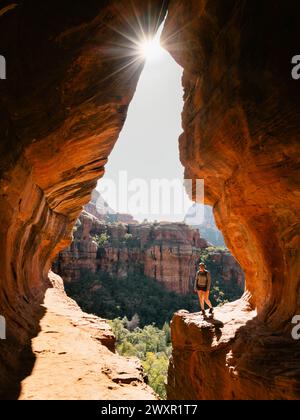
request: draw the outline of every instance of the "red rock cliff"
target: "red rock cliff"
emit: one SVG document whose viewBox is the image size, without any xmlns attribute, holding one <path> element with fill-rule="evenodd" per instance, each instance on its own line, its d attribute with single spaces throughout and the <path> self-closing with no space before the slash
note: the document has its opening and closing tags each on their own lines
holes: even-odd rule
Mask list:
<svg viewBox="0 0 300 420">
<path fill-rule="evenodd" d="M 180 320 L 176 316 L 173 323 L 174 354 L 170 377 L 169 397 L 178 398 L 189 395 L 182 390 L 190 389 L 192 398 L 300 398 L 298 365 L 300 343 L 291 339 L 292 317 L 300 312 L 299 213 L 299 152 L 300 126 L 297 111 L 300 104 L 300 84 L 291 77 L 291 60 L 298 48 L 299 26 L 296 18 L 300 12 L 299 2 L 195 0 L 187 1 L 171 0 L 164 35 L 166 46 L 184 69 L 183 84 L 185 90 L 183 120 L 184 132 L 180 139 L 181 160 L 185 167 L 186 178 L 205 178 L 205 202 L 213 206 L 218 226 L 223 232 L 227 246 L 243 267 L 246 277 L 246 293 L 239 305 L 244 309 L 246 300 L 257 312 L 257 316 L 249 315 L 249 319 L 235 308 L 231 316 L 245 321 L 226 339 L 226 326 L 215 334 L 212 326 L 206 327 L 197 322 L 184 324 L 185 316 Z M 191 328 L 201 337 L 201 343 L 197 346 Z M 212 347 L 219 334 L 223 345 Z M 218 386 L 223 386 L 224 392 L 219 391 Z M 248 320 L 255 316 L 254 324 Z M 190 375 L 180 375 L 189 370 Z"/>
<path fill-rule="evenodd" d="M 208 257 L 206 262 L 210 270 L 212 266 L 212 275 L 216 274 L 215 277 L 221 277 L 223 282 L 228 285 L 238 285 L 242 289 L 244 289 L 244 283 L 245 277 L 243 272 L 241 268 L 234 258 L 227 250 L 219 249 L 213 250 L 215 249 L 208 248 Z"/>
<path fill-rule="evenodd" d="M 207 247 L 207 242 L 201 238 L 197 229 L 192 229 L 183 223 L 129 224 L 106 224 L 84 211 L 79 218 L 77 229 L 74 233 L 74 240 L 70 246 L 59 254 L 54 269 L 58 271 L 65 281 L 71 281 L 80 278 L 80 269 L 87 269 L 93 272 L 99 270 L 119 278 L 124 278 L 131 274 L 139 274 L 155 279 L 160 282 L 169 290 L 184 294 L 190 291 L 195 276 L 197 264 L 202 251 Z M 98 248 L 94 238 L 104 233 L 110 238 L 102 251 Z"/>
<path fill-rule="evenodd" d="M 12 7 L 0 7 L 0 52 L 5 56 L 7 65 L 7 80 L 0 80 L 0 199 L 0 242 L 1 250 L 0 313 L 5 316 L 7 324 L 7 341 L 1 342 L 0 355 L 0 395 L 19 395 L 19 380 L 31 371 L 31 364 L 25 369 L 21 357 L 24 353 L 24 346 L 30 352 L 30 338 L 38 332 L 39 319 L 43 314 L 40 308 L 47 282 L 47 276 L 52 261 L 60 250 L 66 247 L 70 240 L 70 233 L 83 205 L 87 203 L 98 178 L 103 174 L 104 166 L 123 125 L 129 105 L 144 63 L 135 59 L 136 42 L 143 31 L 147 34 L 159 26 L 165 14 L 164 2 L 160 0 L 142 0 L 130 2 L 117 0 L 107 1 L 74 2 L 69 0 L 45 2 L 16 0 Z"/>
</svg>

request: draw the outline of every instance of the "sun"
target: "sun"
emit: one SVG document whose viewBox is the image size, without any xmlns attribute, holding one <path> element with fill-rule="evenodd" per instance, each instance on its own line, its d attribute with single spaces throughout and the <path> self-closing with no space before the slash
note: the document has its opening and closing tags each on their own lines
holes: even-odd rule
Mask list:
<svg viewBox="0 0 300 420">
<path fill-rule="evenodd" d="M 159 59 L 163 52 L 163 48 L 161 46 L 159 37 L 156 36 L 152 38 L 146 39 L 142 42 L 141 42 L 139 46 L 140 54 L 143 58 L 149 61 L 153 61 Z"/>
</svg>

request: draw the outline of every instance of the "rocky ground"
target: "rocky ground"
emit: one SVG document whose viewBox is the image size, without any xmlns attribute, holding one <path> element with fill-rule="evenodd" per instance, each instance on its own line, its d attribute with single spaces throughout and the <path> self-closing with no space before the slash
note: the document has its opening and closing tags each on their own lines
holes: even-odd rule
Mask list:
<svg viewBox="0 0 300 420">
<path fill-rule="evenodd" d="M 86 314 L 81 311 L 74 301 L 67 297 L 64 292 L 61 278 L 51 272 L 50 279 L 54 287 L 47 290 L 44 303 L 46 312 L 40 323 L 41 331 L 32 341 L 32 349 L 36 359 L 32 373 L 21 383 L 21 393 L 19 399 L 24 400 L 63 400 L 67 399 L 76 400 L 88 399 L 97 400 L 115 399 L 122 400 L 129 400 L 144 399 L 148 400 L 157 399 L 155 393 L 145 384 L 141 368 L 137 360 L 124 358 L 112 352 L 114 345 L 114 337 L 106 321 L 91 315 Z"/>
<path fill-rule="evenodd" d="M 169 369 L 167 390 L 169 399 L 184 400 L 234 400 L 238 399 L 253 400 L 298 400 L 300 395 L 299 378 L 299 362 L 300 351 L 299 344 L 288 335 L 284 337 L 272 332 L 267 326 L 258 320 L 256 311 L 251 308 L 245 296 L 240 300 L 230 303 L 215 309 L 214 317 L 204 319 L 200 313 L 189 313 L 185 311 L 179 311 L 174 315 L 171 325 L 171 329 L 173 349 Z"/>
</svg>

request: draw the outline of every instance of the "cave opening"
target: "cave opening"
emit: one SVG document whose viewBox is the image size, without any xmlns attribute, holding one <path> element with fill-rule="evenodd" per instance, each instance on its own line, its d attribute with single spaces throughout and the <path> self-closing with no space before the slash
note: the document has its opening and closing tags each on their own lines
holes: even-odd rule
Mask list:
<svg viewBox="0 0 300 420">
<path fill-rule="evenodd" d="M 299 339 L 292 331 L 299 308 L 299 193 L 298 170 L 300 86 L 290 65 L 299 47 L 299 2 L 290 2 L 254 1 L 190 0 L 89 1 L 89 5 L 71 0 L 46 2 L 23 0 L 0 9 L 0 58 L 0 93 L 1 174 L 0 191 L 1 218 L 0 223 L 1 267 L 0 296 L 1 334 L 0 349 L 0 398 L 41 399 L 115 399 L 156 398 L 144 384 L 140 373 L 126 360 L 113 353 L 114 339 L 106 323 L 99 318 L 83 312 L 65 295 L 61 278 L 49 271 L 56 256 L 61 252 L 59 264 L 71 257 L 66 248 L 74 225 L 74 238 L 80 241 L 70 247 L 77 261 L 88 251 L 90 259 L 108 253 L 105 269 L 115 271 L 114 242 L 118 244 L 117 260 L 131 261 L 132 256 L 140 275 L 143 269 L 134 251 L 139 245 L 131 217 L 126 222 L 132 231 L 117 224 L 112 231 L 102 230 L 91 215 L 76 222 L 105 166 L 126 119 L 128 107 L 134 95 L 142 66 L 137 65 L 135 73 L 128 71 L 130 61 L 115 49 L 117 57 L 111 57 L 111 45 L 123 46 L 126 30 L 132 35 L 135 25 L 147 31 L 160 25 L 168 9 L 164 32 L 173 42 L 166 48 L 184 69 L 183 84 L 184 88 L 183 133 L 180 138 L 181 159 L 188 179 L 206 178 L 206 202 L 211 204 L 228 246 L 244 268 L 247 281 L 244 299 L 223 306 L 219 311 L 224 324 L 215 329 L 199 323 L 199 318 L 192 313 L 176 313 L 172 327 L 173 356 L 168 375 L 168 398 L 176 399 L 299 399 Z M 169 273 L 170 284 L 173 289 L 174 272 L 183 273 L 185 264 L 162 266 L 165 249 L 160 243 L 149 251 L 148 268 L 156 279 Z M 77 292 L 99 293 L 101 286 L 91 276 Z M 143 54 L 153 54 L 153 46 L 149 41 L 142 46 Z M 106 292 L 105 303 L 124 309 Z M 178 247 L 167 245 L 168 259 L 178 252 Z M 134 312 L 129 320 L 131 329 L 137 322 Z M 159 302 L 157 298 L 152 304 L 152 318 Z M 155 241 L 157 231 L 151 229 L 149 236 Z M 136 293 L 136 304 L 140 305 L 141 294 Z M 138 291 L 138 280 L 129 291 Z M 115 283 L 106 278 L 110 286 L 121 284 L 119 280 Z M 174 230 L 168 232 L 168 239 L 175 237 Z M 217 261 L 227 256 L 215 254 Z"/>
<path fill-rule="evenodd" d="M 215 222 L 212 208 L 201 203 L 194 203 L 188 196 L 184 179 L 184 169 L 180 161 L 178 139 L 182 131 L 181 120 L 183 105 L 182 69 L 160 43 L 163 23 L 155 34 L 138 44 L 137 56 L 144 64 L 123 128 L 105 166 L 105 172 L 93 193 L 90 203 L 86 205 L 74 229 L 74 240 L 70 247 L 60 253 L 53 268 L 64 280 L 67 293 L 78 303 L 83 310 L 109 320 L 117 339 L 117 350 L 122 356 L 138 357 L 145 368 L 152 387 L 163 398 L 167 397 L 164 383 L 167 378 L 168 364 L 172 349 L 171 345 L 170 324 L 174 312 L 181 309 L 199 313 L 199 298 L 192 293 L 199 262 L 205 263 L 213 278 L 212 303 L 216 306 L 239 299 L 244 291 L 244 273 L 225 245 L 224 239 Z M 151 188 L 153 182 L 166 187 L 158 193 Z M 164 193 L 171 203 L 159 202 L 164 200 Z"/>
<path fill-rule="evenodd" d="M 137 50 L 137 59 L 144 65 L 133 97 L 130 103 L 126 120 L 117 142 L 109 157 L 104 176 L 98 183 L 97 189 L 106 203 L 116 214 L 129 214 L 140 223 L 144 221 L 174 222 L 183 220 L 192 202 L 188 197 L 183 185 L 184 169 L 179 158 L 178 139 L 182 131 L 181 122 L 181 115 L 183 108 L 183 89 L 181 81 L 183 70 L 162 46 L 160 41 L 164 22 L 155 34 L 140 43 Z"/>
</svg>

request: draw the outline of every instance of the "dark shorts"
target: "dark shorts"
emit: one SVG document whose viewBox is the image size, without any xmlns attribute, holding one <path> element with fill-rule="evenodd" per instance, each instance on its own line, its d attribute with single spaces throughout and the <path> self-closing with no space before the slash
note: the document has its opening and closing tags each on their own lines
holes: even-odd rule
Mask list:
<svg viewBox="0 0 300 420">
<path fill-rule="evenodd" d="M 198 291 L 202 291 L 206 292 L 207 290 L 207 286 L 205 286 L 199 287 L 198 285 L 197 289 Z"/>
</svg>

